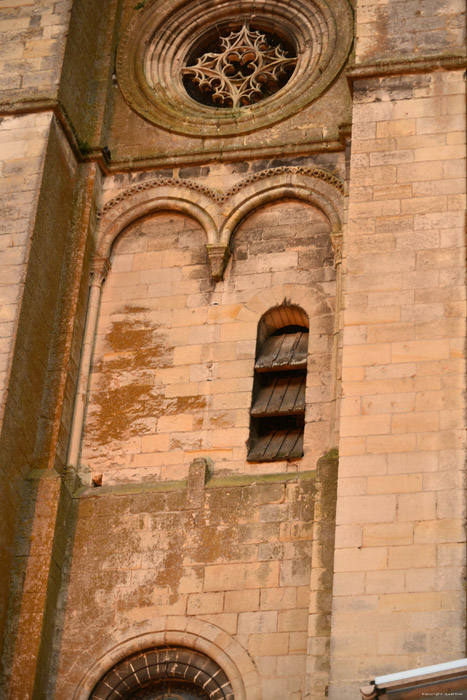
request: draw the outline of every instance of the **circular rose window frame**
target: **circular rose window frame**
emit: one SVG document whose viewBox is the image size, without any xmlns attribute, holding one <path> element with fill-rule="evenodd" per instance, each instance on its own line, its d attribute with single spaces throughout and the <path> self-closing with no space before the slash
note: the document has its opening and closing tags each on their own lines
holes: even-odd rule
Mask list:
<svg viewBox="0 0 467 700">
<path fill-rule="evenodd" d="M 263 0 L 259 3 L 254 0 L 181 0 L 153 2 L 142 10 L 137 10 L 119 46 L 117 54 L 117 79 L 123 95 L 129 106 L 151 123 L 176 133 L 200 137 L 223 137 L 247 133 L 272 125 L 298 112 L 322 94 L 342 68 L 351 48 L 353 36 L 353 13 L 347 0 Z M 257 28 L 279 35 L 295 47 L 298 59 L 295 71 L 285 86 L 272 96 L 248 107 L 220 109 L 203 105 L 188 96 L 183 84 L 182 70 L 193 46 L 204 41 L 214 26 L 242 25 L 247 20 Z"/>
</svg>

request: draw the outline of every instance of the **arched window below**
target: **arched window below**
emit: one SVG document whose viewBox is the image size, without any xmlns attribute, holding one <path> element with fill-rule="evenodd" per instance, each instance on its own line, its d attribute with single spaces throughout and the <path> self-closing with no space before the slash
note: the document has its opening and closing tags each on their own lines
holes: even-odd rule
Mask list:
<svg viewBox="0 0 467 700">
<path fill-rule="evenodd" d="M 248 460 L 262 462 L 297 459 L 303 456 L 303 438 L 305 419 L 306 382 L 308 347 L 308 318 L 303 310 L 295 306 L 284 305 L 273 309 L 263 316 L 258 327 L 258 333 L 248 449 Z"/>
<path fill-rule="evenodd" d="M 184 647 L 161 647 L 135 654 L 123 660 L 107 672 L 91 693 L 90 700 L 234 700 L 232 688 L 224 671 L 210 658 L 199 652 Z"/>
</svg>

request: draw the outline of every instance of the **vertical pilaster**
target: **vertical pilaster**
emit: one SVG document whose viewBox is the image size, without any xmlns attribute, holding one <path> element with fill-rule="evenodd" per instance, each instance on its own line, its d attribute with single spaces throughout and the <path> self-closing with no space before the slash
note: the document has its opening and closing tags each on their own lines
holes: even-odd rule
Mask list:
<svg viewBox="0 0 467 700">
<path fill-rule="evenodd" d="M 46 0 L 3 0 L 0 4 L 0 41 L 2 48 L 0 55 L 0 286 L 0 476 L 2 485 L 0 497 L 0 653 L 6 613 L 10 571 L 14 548 L 14 541 L 22 487 L 22 479 L 28 468 L 28 450 L 34 448 L 29 430 L 37 418 L 33 406 L 18 400 L 15 387 L 14 352 L 19 345 L 25 351 L 24 342 L 18 339 L 21 309 L 25 296 L 27 271 L 31 258 L 36 215 L 53 115 L 51 109 L 56 99 L 62 66 L 71 1 L 53 2 Z M 32 388 L 38 374 L 32 379 L 21 378 L 29 397 L 36 392 Z M 12 427 L 8 414 L 15 417 L 16 428 Z M 41 290 L 36 287 L 34 293 L 40 297 Z"/>
<path fill-rule="evenodd" d="M 465 559 L 463 517 L 465 346 L 465 83 L 462 70 L 413 73 L 402 75 L 377 75 L 355 79 L 348 226 L 344 240 L 344 322 L 343 377 L 332 634 L 331 698 L 355 697 L 357 680 L 465 656 L 462 567 Z"/>
</svg>

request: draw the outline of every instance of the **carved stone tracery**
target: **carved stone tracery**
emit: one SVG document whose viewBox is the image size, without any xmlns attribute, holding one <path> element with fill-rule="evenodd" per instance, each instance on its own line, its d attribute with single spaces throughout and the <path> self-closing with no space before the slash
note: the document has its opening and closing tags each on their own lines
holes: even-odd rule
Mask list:
<svg viewBox="0 0 467 700">
<path fill-rule="evenodd" d="M 288 53 L 278 41 L 273 41 L 263 33 L 251 29 L 246 21 L 240 29 L 220 38 L 217 52 L 207 52 L 197 57 L 195 64 L 182 69 L 182 75 L 197 86 L 199 90 L 198 101 L 206 102 L 202 95 L 208 95 L 213 106 L 232 108 L 250 105 L 270 96 L 284 85 L 297 62 L 297 57 L 288 57 Z"/>
</svg>

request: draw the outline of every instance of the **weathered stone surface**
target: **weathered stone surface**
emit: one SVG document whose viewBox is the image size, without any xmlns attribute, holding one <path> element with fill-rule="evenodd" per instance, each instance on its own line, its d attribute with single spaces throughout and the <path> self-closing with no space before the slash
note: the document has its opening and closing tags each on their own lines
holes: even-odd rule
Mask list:
<svg viewBox="0 0 467 700">
<path fill-rule="evenodd" d="M 139 684 L 157 648 L 194 649 L 223 668 L 235 696 L 251 700 L 350 700 L 370 677 L 465 656 L 465 491 L 465 213 L 466 209 L 465 4 L 459 0 L 261 0 L 188 1 L 0 0 L 0 177 L 0 491 L 1 637 L 4 643 L 0 691 L 5 700 L 88 700 L 103 676 L 117 687 L 119 668 Z M 202 105 L 169 98 L 184 86 L 171 58 L 212 19 L 221 32 L 249 14 L 269 32 L 295 44 L 299 61 L 286 89 L 244 112 L 210 111 L 195 133 L 192 124 Z M 304 458 L 271 464 L 246 461 L 259 320 L 269 309 L 291 304 L 303 309 L 310 320 Z M 137 61 L 136 81 L 155 57 L 143 53 L 161 39 L 169 48 L 143 98 L 159 101 L 144 114 L 128 92 L 126 55 Z M 303 86 L 319 65 L 307 61 L 319 47 L 334 72 L 321 91 Z M 155 124 L 150 111 L 170 110 L 170 120 Z M 296 17 L 314 16 L 296 29 Z"/>
<path fill-rule="evenodd" d="M 305 435 L 306 457 L 297 464 L 300 469 L 312 468 L 320 455 L 330 447 L 332 320 L 334 280 L 328 222 L 317 209 L 290 200 L 258 210 L 241 225 L 234 238 L 232 259 L 225 280 L 216 284 L 211 279 L 204 233 L 192 221 L 177 214 L 158 214 L 134 225 L 120 237 L 113 251 L 112 267 L 103 290 L 82 457 L 82 463 L 103 477 L 103 485 L 125 481 L 178 478 L 187 476 L 189 462 L 195 455 L 210 457 L 217 468 L 239 471 L 271 470 L 265 465 L 246 464 L 246 444 L 249 434 L 248 413 L 250 405 L 256 338 L 261 313 L 257 309 L 275 305 L 264 290 L 275 289 L 278 302 L 298 303 L 309 313 L 311 358 L 308 374 L 310 397 Z M 314 259 L 301 259 L 311 246 L 316 252 Z M 326 302 L 320 290 L 326 289 L 331 298 Z M 313 397 L 319 374 L 321 386 Z"/>
<path fill-rule="evenodd" d="M 148 491 L 123 497 L 110 490 L 89 488 L 82 499 L 75 538 L 71 578 L 62 594 L 66 599 L 66 617 L 63 633 L 63 649 L 74 648 L 77 662 L 71 668 L 62 660 L 56 693 L 64 698 L 66 683 L 76 683 L 86 670 L 86 647 L 91 644 L 96 655 L 105 652 L 111 639 L 120 639 L 152 629 L 154 619 L 168 620 L 174 614 L 207 621 L 226 631 L 252 654 L 255 664 L 272 655 L 295 654 L 293 637 L 306 627 L 308 616 L 307 604 L 311 553 L 300 546 L 283 556 L 283 546 L 304 545 L 299 529 L 313 518 L 307 513 L 306 521 L 301 514 L 307 506 L 313 511 L 315 492 L 314 478 L 284 478 L 274 485 L 249 482 L 242 477 L 232 477 L 228 487 L 214 477 L 204 486 L 205 463 L 197 459 L 191 466 L 187 489 L 189 504 L 185 510 L 171 511 L 170 491 L 152 494 Z M 283 503 L 291 506 L 283 512 L 282 523 L 290 527 L 287 535 L 277 527 L 274 534 L 262 513 Z M 257 540 L 248 542 L 244 531 L 251 523 L 257 527 Z M 272 549 L 266 561 L 261 553 L 266 540 Z M 285 599 L 289 601 L 283 614 L 277 614 Z M 199 499 L 189 498 L 194 491 L 199 492 Z M 95 611 L 91 620 L 87 614 L 90 608 Z M 202 478 L 201 486 L 193 479 Z M 304 674 L 300 686 L 304 690 Z M 278 679 L 284 675 L 278 670 Z"/>
<path fill-rule="evenodd" d="M 465 94 L 461 71 L 355 82 L 353 163 L 349 194 L 349 224 L 345 254 L 348 314 L 343 315 L 345 324 L 343 357 L 345 398 L 341 420 L 341 496 L 337 508 L 337 537 L 344 536 L 336 552 L 336 572 L 365 572 L 349 589 L 336 591 L 333 627 L 336 643 L 331 696 L 342 697 L 363 654 L 368 675 L 399 668 L 402 653 L 406 668 L 438 662 L 462 654 L 461 648 L 442 642 L 448 631 L 440 617 L 448 595 L 454 609 L 461 583 L 448 560 L 440 560 L 438 550 L 446 536 L 453 542 L 463 540 L 456 518 L 465 509 L 462 492 L 451 487 L 447 471 L 459 472 L 465 447 L 459 423 L 442 424 L 441 412 L 464 402 L 464 372 L 457 360 L 465 330 L 451 324 L 443 288 L 452 284 L 465 265 L 464 242 L 465 193 L 459 201 L 448 197 L 449 186 L 456 188 L 455 164 L 460 154 L 449 146 L 449 130 L 465 127 L 465 110 L 447 95 Z M 422 41 L 432 8 L 426 4 L 422 15 L 406 16 L 417 8 L 411 2 L 400 15 L 397 3 L 373 4 L 360 17 L 372 15 L 392 48 L 396 21 L 419 22 Z M 436 575 L 451 579 L 450 592 L 426 593 Z M 421 645 L 409 643 L 401 614 L 411 611 L 410 626 Z M 424 609 L 424 624 L 432 625 L 433 633 L 427 636 L 414 613 Z M 441 522 L 439 505 L 445 494 L 451 503 Z M 460 636 L 465 622 L 460 614 L 451 624 Z M 445 475 L 427 492 L 432 472 Z M 419 33 L 400 33 L 400 42 L 411 42 Z M 443 7 L 437 5 L 435 24 L 442 28 Z M 369 629 L 374 633 L 356 638 L 350 630 Z M 424 576 L 415 576 L 416 568 L 423 568 Z M 465 289 L 459 292 L 464 306 Z M 449 227 L 449 241 L 442 232 Z M 446 454 L 453 456 L 447 468 Z M 350 539 L 348 528 L 356 528 Z"/>
</svg>

